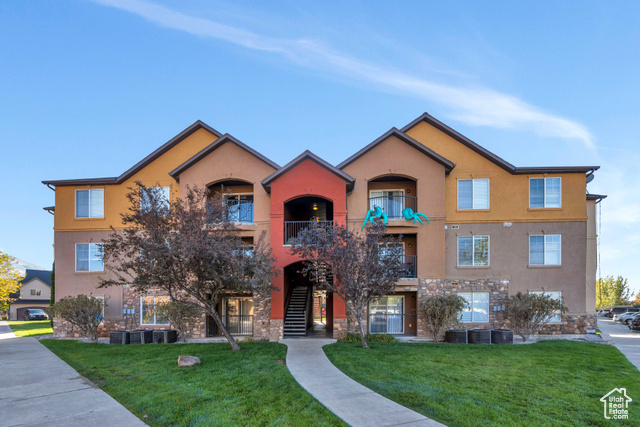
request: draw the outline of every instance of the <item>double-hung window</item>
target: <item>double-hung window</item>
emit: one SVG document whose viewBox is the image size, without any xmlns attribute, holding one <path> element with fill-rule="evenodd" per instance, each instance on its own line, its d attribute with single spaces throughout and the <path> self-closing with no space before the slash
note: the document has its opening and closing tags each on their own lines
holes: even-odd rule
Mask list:
<svg viewBox="0 0 640 427">
<path fill-rule="evenodd" d="M 489 209 L 489 179 L 460 179 L 457 181 L 458 189 L 458 210 L 469 209 Z"/>
<path fill-rule="evenodd" d="M 458 296 L 462 297 L 468 302 L 468 307 L 463 312 L 460 319 L 462 323 L 480 323 L 489 322 L 489 292 L 459 292 Z"/>
<path fill-rule="evenodd" d="M 488 235 L 479 235 L 477 236 L 458 236 L 458 266 L 489 266 L 489 246 L 490 240 Z"/>
<path fill-rule="evenodd" d="M 549 234 L 545 235 L 529 235 L 529 265 L 561 265 L 561 235 L 557 234 Z"/>
<path fill-rule="evenodd" d="M 145 296 L 140 298 L 141 309 L 140 310 L 140 323 L 144 325 L 164 325 L 169 324 L 169 320 L 157 314 L 157 307 L 162 304 L 168 302 L 168 297 L 164 296 Z"/>
<path fill-rule="evenodd" d="M 41 289 L 31 289 L 30 291 L 30 295 L 35 296 L 41 296 L 42 292 Z"/>
<path fill-rule="evenodd" d="M 531 294 L 542 294 L 550 296 L 551 298 L 552 299 L 560 301 L 562 300 L 561 292 L 559 291 L 530 291 Z M 560 312 L 556 312 L 555 314 L 549 317 L 546 321 L 552 323 L 559 323 L 562 321 L 561 318 L 561 314 Z"/>
<path fill-rule="evenodd" d="M 104 271 L 102 252 L 102 244 L 98 243 L 84 243 L 75 245 L 75 272 L 100 272 Z"/>
<path fill-rule="evenodd" d="M 104 217 L 104 189 L 88 189 L 86 190 L 76 190 L 75 194 L 76 214 L 75 213 L 76 218 L 100 218 Z"/>
<path fill-rule="evenodd" d="M 548 178 L 530 178 L 530 197 L 529 208 L 561 208 L 561 177 L 550 177 Z"/>
</svg>

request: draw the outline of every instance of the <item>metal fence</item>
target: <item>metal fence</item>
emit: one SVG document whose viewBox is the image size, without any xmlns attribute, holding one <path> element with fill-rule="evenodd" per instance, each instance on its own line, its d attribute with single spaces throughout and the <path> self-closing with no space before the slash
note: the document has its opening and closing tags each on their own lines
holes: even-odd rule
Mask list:
<svg viewBox="0 0 640 427">
<path fill-rule="evenodd" d="M 226 315 L 221 317 L 223 322 L 230 334 L 237 335 L 253 335 L 253 315 Z"/>
<path fill-rule="evenodd" d="M 402 210 L 406 208 L 411 208 L 415 213 L 417 210 L 417 198 L 413 196 L 397 196 L 382 196 L 369 198 L 369 209 L 372 210 L 379 206 L 389 219 L 403 218 Z"/>
<path fill-rule="evenodd" d="M 315 228 L 324 228 L 333 227 L 333 221 L 331 220 L 319 221 L 313 220 L 311 221 L 284 221 L 284 236 L 285 244 L 291 244 L 294 239 L 298 236 L 300 232 L 306 229 Z"/>
<path fill-rule="evenodd" d="M 401 255 L 401 267 L 403 270 L 401 278 L 417 278 L 417 259 L 416 255 Z"/>
</svg>

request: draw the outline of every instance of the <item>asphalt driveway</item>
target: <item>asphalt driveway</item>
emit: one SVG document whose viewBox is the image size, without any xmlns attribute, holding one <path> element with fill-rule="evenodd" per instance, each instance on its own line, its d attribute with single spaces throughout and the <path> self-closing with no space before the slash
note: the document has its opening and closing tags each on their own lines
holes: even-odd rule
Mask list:
<svg viewBox="0 0 640 427">
<path fill-rule="evenodd" d="M 602 317 L 598 317 L 598 328 L 603 332 L 609 335 L 613 341 L 614 345 L 626 356 L 628 360 L 636 366 L 640 371 L 640 331 L 634 331 L 629 329 L 627 325 L 622 324 L 615 322 L 611 319 Z"/>
</svg>

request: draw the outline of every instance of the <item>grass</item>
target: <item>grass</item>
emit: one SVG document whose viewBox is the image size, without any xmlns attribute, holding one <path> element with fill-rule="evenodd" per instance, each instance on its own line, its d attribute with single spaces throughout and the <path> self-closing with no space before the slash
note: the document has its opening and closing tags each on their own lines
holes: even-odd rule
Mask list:
<svg viewBox="0 0 640 427">
<path fill-rule="evenodd" d="M 396 402 L 450 426 L 503 425 L 567 426 L 606 425 L 636 425 L 640 419 L 640 373 L 615 347 L 592 343 L 561 341 L 543 341 L 535 344 L 502 346 L 441 344 L 371 343 L 371 350 L 364 350 L 357 344 L 340 343 L 324 347 L 325 352 L 333 364 L 353 379 Z M 629 404 L 629 420 L 610 422 L 603 418 L 603 403 L 598 400 L 614 388 L 627 388 L 627 394 L 635 400 Z"/>
<path fill-rule="evenodd" d="M 42 340 L 41 342 L 83 375 L 95 383 L 149 425 L 156 426 L 211 426 L 234 425 L 291 426 L 312 425 L 316 426 L 343 425 L 341 421 L 326 409 L 298 385 L 282 362 L 286 355 L 286 347 L 280 344 L 259 342 L 241 343 L 242 351 L 232 352 L 227 344 L 130 345 L 126 346 L 91 344 L 75 341 Z M 198 356 L 203 364 L 179 369 L 177 362 L 178 355 Z"/>
<path fill-rule="evenodd" d="M 49 320 L 43 320 L 39 321 L 9 321 L 7 322 L 10 327 L 16 336 L 22 337 L 37 336 L 42 335 L 53 334 L 53 330 L 51 324 Z"/>
</svg>

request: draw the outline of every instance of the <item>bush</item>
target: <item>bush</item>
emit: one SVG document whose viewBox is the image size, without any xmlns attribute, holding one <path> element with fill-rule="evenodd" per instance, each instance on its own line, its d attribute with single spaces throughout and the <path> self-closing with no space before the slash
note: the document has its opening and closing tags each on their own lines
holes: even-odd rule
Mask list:
<svg viewBox="0 0 640 427">
<path fill-rule="evenodd" d="M 440 342 L 444 337 L 444 332 L 452 326 L 458 324 L 460 315 L 468 305 L 465 299 L 456 295 L 448 295 L 446 296 L 440 296 L 430 297 L 419 305 L 418 311 L 424 322 L 431 334 L 434 342 Z"/>
<path fill-rule="evenodd" d="M 559 313 L 563 314 L 567 311 L 567 307 L 561 301 L 554 299 L 549 294 L 524 294 L 520 292 L 508 298 L 505 304 L 505 317 L 509 322 L 514 332 L 520 336 L 524 341 L 528 341 L 531 335 L 535 333 L 555 315 Z"/>
<path fill-rule="evenodd" d="M 169 320 L 170 324 L 174 326 L 178 331 L 183 342 L 185 342 L 189 332 L 188 325 L 197 317 L 201 315 L 201 309 L 195 305 L 174 301 L 163 303 L 156 308 L 157 314 Z"/>
<path fill-rule="evenodd" d="M 102 313 L 105 304 L 102 299 L 81 294 L 74 297 L 70 296 L 62 298 L 51 306 L 51 312 L 54 317 L 58 317 L 70 323 L 74 329 L 77 329 L 82 337 L 88 338 L 93 341 L 97 341 L 98 335 L 98 327 L 101 322 L 103 317 Z"/>
<path fill-rule="evenodd" d="M 389 343 L 398 342 L 397 338 L 392 335 L 386 334 L 366 334 L 364 339 L 368 342 L 384 342 Z M 360 334 L 347 334 L 345 337 L 338 339 L 338 342 L 347 343 L 361 343 L 361 338 Z"/>
</svg>

